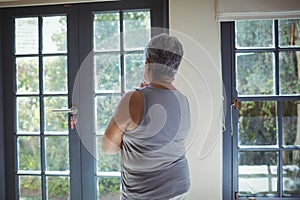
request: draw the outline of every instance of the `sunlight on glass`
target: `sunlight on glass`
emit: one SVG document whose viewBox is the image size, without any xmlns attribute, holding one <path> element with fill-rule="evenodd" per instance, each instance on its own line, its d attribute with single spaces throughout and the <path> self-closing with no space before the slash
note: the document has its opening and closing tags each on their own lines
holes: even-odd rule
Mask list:
<svg viewBox="0 0 300 200">
<path fill-rule="evenodd" d="M 54 112 L 51 110 L 56 109 L 60 109 L 66 107 L 67 109 L 68 101 L 67 97 L 61 96 L 59 97 L 45 97 L 44 99 L 45 113 L 45 131 L 47 134 L 52 133 L 58 134 L 62 133 L 66 134 L 68 131 L 68 113 L 60 113 Z"/>
<path fill-rule="evenodd" d="M 17 83 L 17 92 L 18 94 L 31 93 L 38 93 L 39 91 L 39 58 L 37 57 L 18 57 L 20 58 L 16 58 L 16 63 Z"/>
<path fill-rule="evenodd" d="M 19 176 L 19 196 L 20 200 L 40 200 L 42 199 L 42 195 L 41 178 L 38 176 Z"/>
<path fill-rule="evenodd" d="M 96 128 L 97 134 L 103 134 L 109 122 L 110 118 L 111 118 L 116 107 L 120 100 L 120 96 L 114 96 L 110 95 L 108 96 L 97 96 L 95 100 L 96 100 L 96 110 L 97 116 L 95 120 L 96 120 L 97 127 Z"/>
<path fill-rule="evenodd" d="M 278 20 L 279 32 L 279 46 L 282 47 L 300 47 L 300 35 L 299 31 L 300 27 L 300 19 L 280 19 L 282 20 Z"/>
<path fill-rule="evenodd" d="M 284 195 L 290 196 L 292 195 L 296 196 L 300 196 L 300 150 L 290 150 L 288 151 L 283 151 L 283 191 Z"/>
<path fill-rule="evenodd" d="M 283 141 L 283 145 L 300 145 L 300 131 L 298 123 L 299 123 L 300 113 L 300 105 L 298 101 L 283 101 L 282 106 L 282 125 Z"/>
<path fill-rule="evenodd" d="M 150 29 L 151 25 L 150 16 L 150 11 L 131 11 L 129 12 L 124 12 L 124 22 L 123 20 L 124 32 L 125 50 L 130 49 L 140 48 L 144 48 L 147 44 L 150 39 L 151 35 L 151 31 Z"/>
<path fill-rule="evenodd" d="M 17 97 L 17 132 L 18 134 L 27 133 L 32 133 L 39 134 L 40 128 L 40 107 L 39 98 L 37 97 Z"/>
<path fill-rule="evenodd" d="M 44 89 L 45 93 L 66 93 L 67 91 L 67 57 L 65 56 L 47 56 L 43 58 L 44 74 Z"/>
<path fill-rule="evenodd" d="M 68 137 L 66 136 L 50 136 L 45 138 L 45 146 L 46 156 L 45 161 L 46 159 L 46 170 L 49 171 L 60 171 L 68 172 L 69 170 L 69 146 Z"/>
<path fill-rule="evenodd" d="M 263 48 L 261 47 L 267 48 L 274 47 L 274 37 L 273 28 L 274 24 L 273 20 L 241 20 L 235 22 L 235 38 L 236 48 Z"/>
<path fill-rule="evenodd" d="M 274 85 L 275 79 L 274 75 L 275 65 L 274 59 L 274 54 L 269 52 L 265 52 L 261 53 L 236 53 L 236 79 L 237 89 L 238 95 L 271 95 L 275 93 Z"/>
<path fill-rule="evenodd" d="M 279 61 L 280 89 L 280 94 L 286 94 L 291 95 L 300 94 L 300 80 L 298 76 L 300 69 L 300 51 L 288 51 L 286 52 L 280 52 L 279 55 Z"/>
<path fill-rule="evenodd" d="M 264 196 L 275 196 L 277 193 L 277 164 L 278 156 L 277 152 L 254 151 L 252 152 L 240 152 L 238 156 L 239 163 L 238 170 L 239 195 L 253 195 Z"/>
<path fill-rule="evenodd" d="M 43 53 L 63 53 L 67 52 L 67 20 L 66 16 L 52 16 L 50 17 L 43 17 Z"/>
<path fill-rule="evenodd" d="M 41 169 L 40 150 L 40 137 L 34 136 L 21 136 L 17 138 L 18 156 L 18 170 L 25 171 L 36 171 Z"/>
<path fill-rule="evenodd" d="M 96 55 L 95 54 L 94 59 L 95 79 L 95 86 L 96 92 L 103 91 L 107 90 L 113 92 L 120 92 L 121 90 L 121 74 L 120 59 L 120 55 L 118 54 L 99 54 L 101 55 Z"/>
<path fill-rule="evenodd" d="M 36 17 L 32 18 L 16 18 L 15 21 L 15 54 L 37 54 L 38 52 L 39 45 L 38 28 L 38 19 L 39 18 Z"/>
<path fill-rule="evenodd" d="M 126 90 L 132 90 L 136 87 L 139 87 L 139 85 L 144 79 L 144 72 L 143 74 L 144 66 L 144 57 L 143 53 L 134 53 L 130 54 L 125 54 L 125 74 Z"/>
<path fill-rule="evenodd" d="M 300 196 L 300 151 L 298 148 L 300 144 L 300 131 L 299 127 L 300 111 L 300 103 L 296 96 L 300 94 L 300 83 L 299 79 L 300 65 L 300 52 L 298 49 L 300 46 L 300 19 L 277 19 L 275 20 L 243 20 L 235 22 L 235 74 L 236 79 L 234 83 L 239 97 L 239 103 L 237 127 L 238 133 L 237 147 L 238 163 L 237 186 L 239 195 L 245 198 L 251 196 L 271 198 L 275 196 L 279 198 L 287 198 Z M 258 98 L 267 99 L 263 101 Z"/>
<path fill-rule="evenodd" d="M 98 185 L 98 199 L 105 200 L 119 200 L 120 198 L 120 178 L 116 177 L 98 177 L 98 181 L 97 179 Z"/>
<path fill-rule="evenodd" d="M 94 35 L 93 33 L 94 39 L 94 47 L 95 51 L 104 50 L 120 50 L 120 24 L 119 20 L 120 20 L 119 16 L 119 12 L 111 12 L 113 13 L 107 12 L 109 13 L 102 13 L 94 14 Z"/>
<path fill-rule="evenodd" d="M 70 199 L 70 181 L 69 177 L 59 176 L 49 176 L 46 178 L 47 186 L 47 196 L 49 200 L 66 200 Z"/>
<path fill-rule="evenodd" d="M 276 102 L 270 101 L 266 101 L 264 102 L 241 102 L 239 107 L 238 130 L 238 141 L 239 145 L 277 145 L 277 113 Z"/>
<path fill-rule="evenodd" d="M 97 151 L 98 171 L 102 172 L 119 171 L 120 169 L 120 159 L 119 161 L 120 156 L 119 154 L 113 155 L 107 155 L 102 152 L 102 150 L 101 145 L 103 136 L 97 136 L 96 143 Z"/>
</svg>

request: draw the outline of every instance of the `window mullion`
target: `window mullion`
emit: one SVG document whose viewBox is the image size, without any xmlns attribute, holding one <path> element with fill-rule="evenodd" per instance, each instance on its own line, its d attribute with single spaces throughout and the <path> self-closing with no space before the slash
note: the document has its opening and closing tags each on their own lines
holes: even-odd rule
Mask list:
<svg viewBox="0 0 300 200">
<path fill-rule="evenodd" d="M 282 155 L 282 106 L 282 101 L 277 101 L 277 139 L 279 148 L 278 155 L 278 161 L 277 165 L 278 167 L 277 171 L 278 175 L 277 186 L 278 196 L 282 198 L 283 190 L 283 180 Z M 280 87 L 279 82 L 280 84 L 279 65 L 279 37 L 278 28 L 279 28 L 278 24 L 278 20 L 274 20 L 274 27 L 275 57 L 275 94 L 278 95 L 280 94 Z"/>
<path fill-rule="evenodd" d="M 278 142 L 279 149 L 278 156 L 278 183 L 277 187 L 278 189 L 278 193 L 279 197 L 282 197 L 283 193 L 283 167 L 282 162 L 283 164 L 283 158 L 282 139 L 283 139 L 282 132 L 282 101 L 278 101 L 277 108 L 277 112 L 278 116 L 277 118 L 278 122 L 277 126 Z"/>
<path fill-rule="evenodd" d="M 40 149 L 41 155 L 40 153 L 41 159 L 41 168 L 42 194 L 42 198 L 45 199 L 47 198 L 46 190 L 46 186 L 45 167 L 45 144 L 44 125 L 44 100 L 43 95 L 44 91 L 43 84 L 43 58 L 42 53 L 43 45 L 42 47 L 43 41 L 43 37 L 42 33 L 43 33 L 42 29 L 43 23 L 42 16 L 39 16 L 38 26 L 39 44 L 39 88 L 40 112 L 40 142 L 41 146 Z"/>
<path fill-rule="evenodd" d="M 278 51 L 279 47 L 278 24 L 278 20 L 274 20 L 274 32 L 275 48 L 275 94 L 278 95 L 279 95 L 280 91 L 279 93 L 280 88 L 279 81 L 279 49 Z"/>
<path fill-rule="evenodd" d="M 125 63 L 124 59 L 125 57 L 124 52 L 125 44 L 124 46 L 125 38 L 125 34 L 123 25 L 124 15 L 124 11 L 122 10 L 120 10 L 120 59 L 121 75 L 121 94 L 122 96 L 125 92 L 125 75 L 124 71 Z"/>
</svg>

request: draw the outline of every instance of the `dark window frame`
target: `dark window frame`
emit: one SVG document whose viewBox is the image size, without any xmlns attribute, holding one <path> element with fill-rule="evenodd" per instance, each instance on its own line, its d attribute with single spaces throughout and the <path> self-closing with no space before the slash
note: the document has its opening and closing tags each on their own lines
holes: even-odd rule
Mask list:
<svg viewBox="0 0 300 200">
<path fill-rule="evenodd" d="M 247 49 L 235 49 L 235 24 L 233 21 L 225 22 L 221 22 L 220 26 L 221 32 L 222 77 L 226 94 L 226 105 L 223 107 L 226 109 L 225 124 L 225 130 L 223 136 L 223 191 L 222 195 L 224 200 L 231 199 L 247 200 L 247 196 L 238 196 L 237 190 L 238 184 L 238 170 L 237 172 L 238 163 L 237 152 L 245 150 L 248 148 L 238 149 L 238 138 L 237 129 L 238 111 L 234 107 L 236 99 L 238 102 L 245 101 L 254 101 L 273 100 L 277 102 L 278 116 L 282 117 L 282 112 L 280 105 L 283 100 L 300 100 L 300 95 L 290 96 L 279 96 L 279 67 L 278 58 L 279 52 L 300 50 L 300 48 L 279 48 L 277 43 L 278 39 L 278 21 L 274 20 L 275 32 L 275 47 L 273 48 L 263 49 L 263 51 L 274 52 L 276 57 L 275 70 L 275 81 L 276 95 L 250 97 L 246 96 L 242 97 L 237 95 L 235 80 L 235 54 L 239 52 L 247 52 Z M 265 197 L 257 196 L 256 199 L 263 200 L 271 199 L 274 200 L 295 200 L 300 198 L 298 197 L 282 197 L 282 186 L 283 182 L 282 177 L 282 151 L 288 149 L 282 147 L 282 132 L 279 126 L 278 135 L 279 139 L 277 148 L 271 149 L 278 152 L 278 163 L 279 167 L 278 174 L 279 179 L 278 183 L 279 193 L 279 197 Z M 258 52 L 262 50 L 260 49 L 251 50 L 251 52 Z M 264 150 L 263 148 L 255 148 L 255 150 Z M 296 147 L 292 150 L 299 150 L 299 147 Z M 270 150 L 269 148 L 265 150 Z"/>
<path fill-rule="evenodd" d="M 5 199 L 5 176 L 6 178 L 5 171 L 5 156 L 4 129 L 5 122 L 4 119 L 4 91 L 3 93 L 4 87 L 4 77 L 3 62 L 3 58 L 2 54 L 3 44 L 1 40 L 0 41 L 0 87 L 0 177 L 2 177 L 0 181 L 0 199 Z M 2 38 L 3 23 L 1 15 L 1 10 L 0 13 L 0 25 L 1 23 L 0 30 L 0 38 Z"/>
</svg>

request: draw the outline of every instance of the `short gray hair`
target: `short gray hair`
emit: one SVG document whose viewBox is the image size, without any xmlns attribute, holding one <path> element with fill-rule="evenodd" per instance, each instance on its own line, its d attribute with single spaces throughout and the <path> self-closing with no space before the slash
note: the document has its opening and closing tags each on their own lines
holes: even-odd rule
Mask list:
<svg viewBox="0 0 300 200">
<path fill-rule="evenodd" d="M 169 78 L 173 80 L 176 73 L 181 62 L 183 54 L 183 50 L 182 45 L 176 37 L 170 36 L 166 33 L 162 33 L 152 38 L 149 42 L 145 50 L 145 57 L 149 60 L 151 73 L 152 73 L 152 78 L 158 80 L 164 77 Z"/>
</svg>

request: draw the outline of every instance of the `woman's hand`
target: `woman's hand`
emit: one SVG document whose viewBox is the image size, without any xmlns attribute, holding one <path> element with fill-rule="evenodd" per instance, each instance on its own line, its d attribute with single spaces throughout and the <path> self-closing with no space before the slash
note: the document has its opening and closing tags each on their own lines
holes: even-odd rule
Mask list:
<svg viewBox="0 0 300 200">
<path fill-rule="evenodd" d="M 140 86 L 141 88 L 146 87 L 149 85 L 146 81 L 144 81 L 140 83 Z"/>
</svg>

